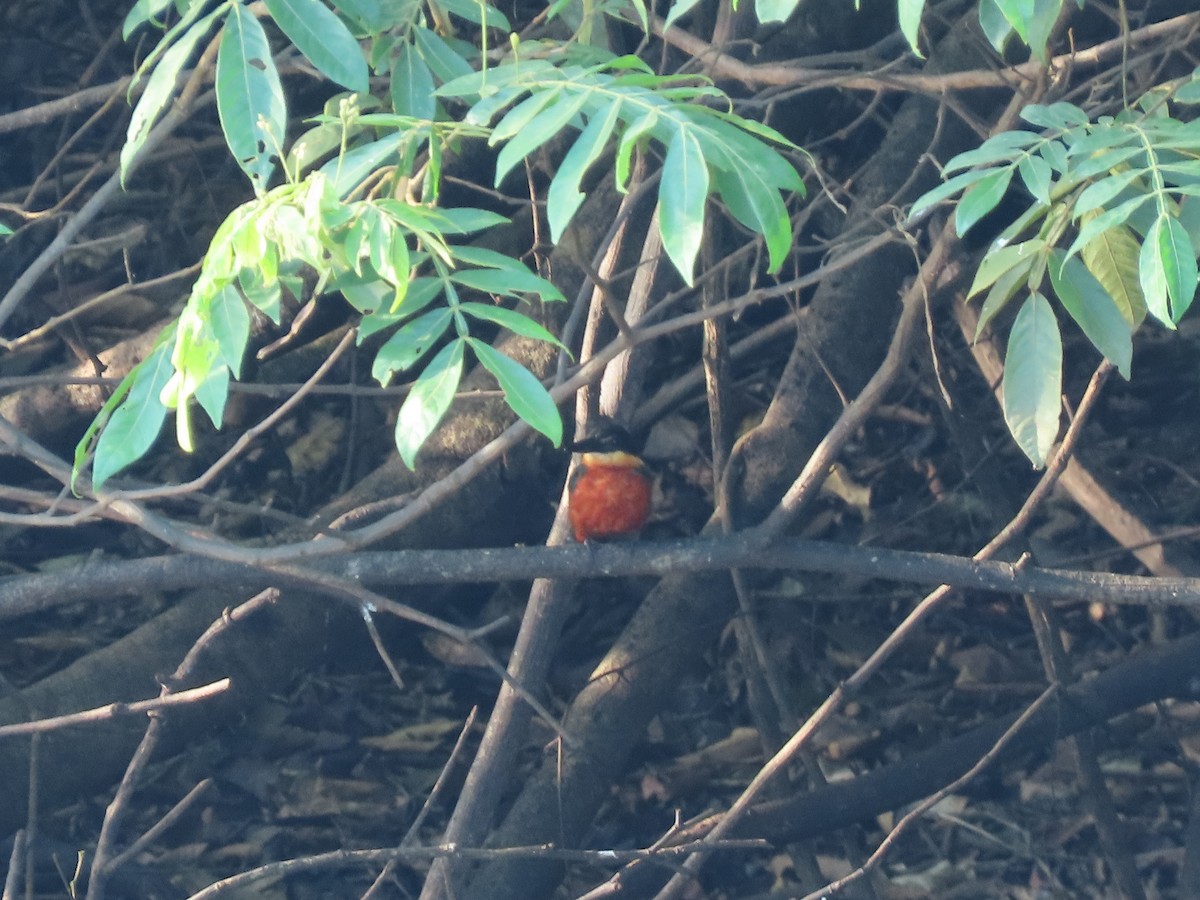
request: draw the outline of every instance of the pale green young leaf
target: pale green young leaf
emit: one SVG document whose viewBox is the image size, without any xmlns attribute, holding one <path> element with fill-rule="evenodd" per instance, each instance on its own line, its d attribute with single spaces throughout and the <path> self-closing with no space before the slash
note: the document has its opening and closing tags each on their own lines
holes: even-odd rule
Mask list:
<svg viewBox="0 0 1200 900">
<path fill-rule="evenodd" d="M 400 45 L 392 67 L 390 93 L 394 110 L 399 114 L 421 119 L 434 119 L 437 108 L 433 75 L 428 65 L 412 44 L 404 40 Z"/>
<path fill-rule="evenodd" d="M 663 166 L 659 190 L 659 226 L 663 241 L 663 247 L 688 286 L 693 283 L 695 261 L 699 252 L 704 232 L 705 207 L 709 189 L 709 175 L 704 152 L 694 133 L 681 127 L 669 142 Z"/>
<path fill-rule="evenodd" d="M 1061 407 L 1061 375 L 1062 353 L 1061 337 L 1054 314 L 1047 300 L 1036 291 L 1027 299 L 1018 313 L 1009 335 L 1002 385 L 1005 420 L 1014 439 L 1036 468 L 1044 466 L 1058 433 Z"/>
<path fill-rule="evenodd" d="M 956 233 L 960 237 L 997 206 L 1007 192 L 1012 176 L 1012 168 L 1007 168 L 993 171 L 980 180 L 965 193 L 956 207 L 955 216 Z"/>
<path fill-rule="evenodd" d="M 389 384 L 396 373 L 406 371 L 422 358 L 445 333 L 451 324 L 453 314 L 449 308 L 439 308 L 418 317 L 391 336 L 378 351 L 372 366 L 372 377 L 385 387 Z"/>
<path fill-rule="evenodd" d="M 281 150 L 286 127 L 286 107 L 280 79 L 274 63 L 266 34 L 256 17 L 241 3 L 235 5 L 227 18 L 217 60 L 215 84 L 219 117 L 226 141 L 235 159 L 252 182 L 257 195 L 263 194 L 275 166 L 275 158 Z"/>
<path fill-rule="evenodd" d="M 494 185 L 498 188 L 509 171 L 529 154 L 559 134 L 579 113 L 588 99 L 588 93 L 581 91 L 570 94 L 557 96 L 554 102 L 535 116 L 521 132 L 508 141 L 497 156 Z"/>
<path fill-rule="evenodd" d="M 1147 308 L 1138 277 L 1139 244 L 1131 231 L 1125 226 L 1115 226 L 1102 233 L 1081 248 L 1080 255 L 1088 269 L 1114 300 L 1122 316 L 1131 330 L 1141 325 L 1147 314 Z"/>
<path fill-rule="evenodd" d="M 418 451 L 435 429 L 449 408 L 462 377 L 464 352 L 464 341 L 456 338 L 438 353 L 423 372 L 399 410 L 395 432 L 396 444 L 403 461 L 410 469 L 414 468 Z"/>
<path fill-rule="evenodd" d="M 1114 365 L 1125 379 L 1129 379 L 1133 347 L 1131 328 L 1111 296 L 1079 258 L 1067 258 L 1063 252 L 1053 251 L 1049 272 L 1052 286 L 1058 299 L 1095 347 Z"/>
<path fill-rule="evenodd" d="M 467 338 L 478 360 L 496 379 L 504 394 L 505 401 L 521 419 L 548 438 L 556 448 L 562 444 L 562 420 L 553 399 L 547 390 L 534 375 L 511 358 L 482 341 L 472 338 Z"/>
<path fill-rule="evenodd" d="M 461 302 L 458 306 L 459 311 L 466 315 L 496 324 L 516 334 L 536 340 L 541 340 L 559 347 L 564 347 L 553 334 L 542 325 L 525 315 L 505 307 L 473 302 Z"/>
<path fill-rule="evenodd" d="M 96 443 L 92 472 L 93 487 L 98 490 L 115 474 L 145 455 L 160 433 L 168 411 L 160 400 L 160 394 L 173 372 L 170 360 L 173 352 L 173 339 L 158 345 L 151 354 L 128 374 L 114 396 L 124 395 L 124 400 L 117 406 L 104 426 Z"/>
<path fill-rule="evenodd" d="M 123 185 L 131 164 L 137 156 L 151 129 L 165 108 L 174 99 L 176 82 L 183 68 L 193 55 L 200 40 L 206 37 L 211 30 L 218 16 L 227 10 L 228 4 L 224 3 L 194 24 L 165 52 L 147 81 L 145 88 L 133 111 L 127 131 L 126 141 L 120 152 L 120 168 Z"/>
<path fill-rule="evenodd" d="M 299 50 L 321 73 L 336 83 L 350 90 L 365 94 L 369 92 L 368 68 L 361 47 L 342 21 L 327 7 L 318 0 L 264 0 L 272 19 Z"/>
<path fill-rule="evenodd" d="M 555 174 L 547 193 L 547 219 L 550 226 L 551 241 L 557 243 L 586 196 L 579 189 L 583 177 L 604 150 L 616 127 L 622 105 L 619 99 L 609 105 L 603 116 L 593 116 L 567 153 Z"/>
</svg>

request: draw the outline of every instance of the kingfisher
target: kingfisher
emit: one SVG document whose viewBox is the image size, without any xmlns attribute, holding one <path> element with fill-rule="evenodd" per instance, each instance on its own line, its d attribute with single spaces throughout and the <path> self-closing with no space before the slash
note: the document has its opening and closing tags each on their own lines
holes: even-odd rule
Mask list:
<svg viewBox="0 0 1200 900">
<path fill-rule="evenodd" d="M 634 452 L 632 435 L 625 429 L 607 417 L 598 417 L 590 424 L 587 438 L 571 444 L 571 449 L 581 454 L 581 459 L 570 481 L 568 490 L 569 518 L 577 541 L 601 540 L 634 534 L 640 531 L 649 516 L 651 504 L 651 475 L 645 464 Z"/>
</svg>

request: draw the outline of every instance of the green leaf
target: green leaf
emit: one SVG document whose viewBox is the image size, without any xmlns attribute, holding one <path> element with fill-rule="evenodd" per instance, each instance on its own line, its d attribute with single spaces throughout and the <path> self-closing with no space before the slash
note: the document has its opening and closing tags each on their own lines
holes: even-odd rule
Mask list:
<svg viewBox="0 0 1200 900">
<path fill-rule="evenodd" d="M 127 177 L 130 166 L 137 156 L 151 129 L 168 103 L 174 98 L 176 83 L 180 73 L 195 51 L 198 42 L 208 35 L 219 15 L 225 12 L 228 4 L 223 3 L 206 16 L 199 20 L 173 45 L 164 53 L 147 82 L 144 90 L 132 114 L 127 131 L 127 137 L 120 154 L 120 166 L 122 185 Z"/>
<path fill-rule="evenodd" d="M 436 355 L 415 384 L 399 411 L 395 431 L 396 444 L 402 459 L 409 468 L 414 468 L 417 453 L 448 410 L 462 377 L 464 350 L 464 341 L 456 338 Z"/>
<path fill-rule="evenodd" d="M 1177 220 L 1161 214 L 1154 222 L 1146 235 L 1140 255 L 1139 268 L 1142 289 L 1150 312 L 1164 324 L 1172 328 L 1191 304 L 1197 285 L 1197 264 L 1195 252 L 1184 228 Z"/>
<path fill-rule="evenodd" d="M 566 95 L 559 95 L 553 103 L 533 117 L 523 130 L 506 143 L 497 157 L 494 184 L 498 188 L 506 174 L 519 162 L 539 147 L 558 135 L 579 113 L 588 99 L 588 94 L 583 91 Z"/>
<path fill-rule="evenodd" d="M 1111 296 L 1078 258 L 1066 258 L 1065 253 L 1055 250 L 1053 254 L 1049 272 L 1056 296 L 1092 343 L 1118 370 L 1125 379 L 1129 380 L 1132 354 L 1131 328 Z"/>
<path fill-rule="evenodd" d="M 1021 160 L 1018 164 L 1018 170 L 1026 187 L 1037 202 L 1043 205 L 1050 205 L 1050 190 L 1052 171 L 1049 162 L 1039 156 L 1029 156 Z"/>
<path fill-rule="evenodd" d="M 142 457 L 154 443 L 161 431 L 168 410 L 160 400 L 160 394 L 173 373 L 171 358 L 173 351 L 173 340 L 168 340 L 160 345 L 126 376 L 118 393 L 123 389 L 128 391 L 124 401 L 116 409 L 101 433 L 96 445 L 93 466 L 93 487 L 98 491 L 110 477 Z"/>
<path fill-rule="evenodd" d="M 907 41 L 912 52 L 920 58 L 924 58 L 919 46 L 919 31 L 922 13 L 924 8 L 924 0 L 898 0 L 899 23 L 903 34 Z"/>
<path fill-rule="evenodd" d="M 1048 105 L 1032 104 L 1023 108 L 1020 115 L 1025 121 L 1046 129 L 1064 131 L 1074 127 L 1083 127 L 1090 124 L 1089 116 L 1077 106 L 1068 102 L 1059 101 Z"/>
<path fill-rule="evenodd" d="M 390 26 L 393 21 L 377 0 L 336 0 L 336 6 L 342 13 L 351 17 L 373 34 L 379 34 Z"/>
<path fill-rule="evenodd" d="M 323 165 L 319 171 L 333 181 L 335 192 L 340 197 L 344 197 L 354 190 L 365 178 L 398 153 L 401 146 L 412 135 L 401 132 L 388 135 L 378 140 L 349 151 L 343 156 L 333 158 Z"/>
<path fill-rule="evenodd" d="M 458 78 L 466 76 L 478 76 L 465 57 L 455 50 L 442 38 L 431 30 L 422 26 L 416 26 L 411 31 L 414 42 L 422 57 L 438 80 L 444 84 Z"/>
<path fill-rule="evenodd" d="M 286 108 L 280 79 L 272 58 L 267 36 L 257 18 L 238 2 L 232 9 L 227 19 L 218 55 L 215 84 L 219 116 L 226 141 L 234 157 L 253 184 L 256 194 L 262 195 L 275 166 L 274 159 L 281 151 L 286 129 Z"/>
<path fill-rule="evenodd" d="M 1105 205 L 1128 187 L 1134 181 L 1142 175 L 1141 171 L 1133 170 L 1127 170 L 1110 175 L 1090 184 L 1081 192 L 1073 205 L 1073 214 L 1078 217 Z"/>
<path fill-rule="evenodd" d="M 755 0 L 755 10 L 757 19 L 761 23 L 785 22 L 793 13 L 800 4 L 801 0 Z"/>
<path fill-rule="evenodd" d="M 997 53 L 1003 54 L 1006 45 L 1009 39 L 1014 32 L 1011 26 L 997 5 L 997 0 L 981 0 L 978 13 L 980 25 L 988 41 Z"/>
<path fill-rule="evenodd" d="M 521 263 L 513 261 L 513 265 L 502 269 L 463 269 L 455 271 L 451 276 L 452 281 L 470 288 L 502 296 L 516 296 L 520 293 L 535 293 L 547 300 L 560 300 L 565 299 L 553 284 L 525 269 Z"/>
<path fill-rule="evenodd" d="M 695 263 L 703 239 L 705 207 L 709 189 L 709 175 L 703 150 L 695 134 L 681 127 L 670 140 L 663 166 L 659 192 L 659 222 L 664 248 L 687 285 L 692 286 Z"/>
<path fill-rule="evenodd" d="M 469 316 L 497 324 L 519 335 L 533 339 L 544 341 L 559 347 L 564 347 L 554 335 L 539 323 L 518 312 L 499 306 L 473 302 L 460 302 L 458 306 L 459 311 Z"/>
<path fill-rule="evenodd" d="M 220 428 L 223 420 L 223 413 L 228 397 L 228 392 L 230 377 L 228 368 L 222 365 L 213 368 L 206 379 L 196 389 L 195 396 L 198 403 L 208 416 L 214 427 Z"/>
<path fill-rule="evenodd" d="M 506 355 L 496 350 L 486 343 L 473 338 L 467 338 L 479 362 L 497 379 L 504 394 L 506 402 L 521 419 L 551 440 L 555 447 L 561 446 L 562 437 L 562 420 L 551 395 L 533 374 Z"/>
<path fill-rule="evenodd" d="M 1151 202 L 1152 197 L 1140 195 L 1121 203 L 1116 207 L 1106 210 L 1098 216 L 1085 220 L 1083 225 L 1068 251 L 1068 256 L 1073 255 L 1098 236 L 1111 228 L 1123 225 L 1137 214 L 1142 207 Z"/>
<path fill-rule="evenodd" d="M 1030 258 L 1004 272 L 993 284 L 981 307 L 974 338 L 978 340 L 986 328 L 1000 311 L 1005 308 L 1023 282 L 1027 279 L 1034 260 Z"/>
<path fill-rule="evenodd" d="M 445 308 L 439 308 L 423 315 L 406 325 L 390 337 L 378 351 L 372 367 L 372 377 L 385 387 L 390 383 L 395 373 L 408 370 L 426 354 L 447 330 L 453 318 L 452 310 Z"/>
<path fill-rule="evenodd" d="M 1009 336 L 1002 385 L 1005 420 L 1014 439 L 1036 468 L 1043 467 L 1058 434 L 1061 405 L 1061 378 L 1062 346 L 1056 319 L 1048 301 L 1039 293 L 1034 292 L 1024 303 L 1015 320 Z"/>
<path fill-rule="evenodd" d="M 1033 132 L 1020 130 L 1002 132 L 991 137 L 978 147 L 955 155 L 945 165 L 943 171 L 947 173 L 982 165 L 991 165 L 997 163 L 1008 163 L 1025 153 L 1027 147 L 1044 142 L 1044 138 Z"/>
<path fill-rule="evenodd" d="M 137 0 L 123 21 L 122 34 L 122 39 L 127 41 L 132 33 L 141 25 L 152 20 L 170 6 L 173 0 Z"/>
<path fill-rule="evenodd" d="M 994 170 L 987 169 L 978 169 L 958 174 L 923 194 L 914 201 L 910 210 L 908 220 L 912 221 L 927 209 L 937 204 L 986 177 Z"/>
<path fill-rule="evenodd" d="M 999 247 L 988 251 L 982 260 L 967 295 L 969 298 L 992 285 L 1006 272 L 1016 267 L 1022 267 L 1027 272 L 1035 257 L 1044 254 L 1046 250 L 1046 241 L 1041 238 L 1035 238 L 1021 243 Z"/>
<path fill-rule="evenodd" d="M 960 237 L 997 206 L 1007 192 L 1012 176 L 1012 168 L 1007 168 L 991 172 L 966 192 L 956 207 L 956 233 Z"/>
<path fill-rule="evenodd" d="M 567 153 L 554 176 L 547 194 L 547 217 L 551 232 L 551 240 L 557 243 L 584 199 L 584 195 L 579 189 L 582 178 L 604 150 L 616 126 L 621 109 L 620 99 L 610 105 L 602 116 L 593 116 Z"/>
<path fill-rule="evenodd" d="M 266 6 L 276 24 L 308 60 L 326 77 L 350 90 L 365 94 L 369 92 L 368 69 L 361 47 L 342 21 L 318 0 L 264 0 Z"/>
<path fill-rule="evenodd" d="M 1138 274 L 1139 243 L 1126 226 L 1115 226 L 1098 236 L 1082 247 L 1080 255 L 1088 269 L 1115 301 L 1122 316 L 1131 330 L 1141 325 L 1147 314 L 1147 307 L 1140 285 Z"/>
<path fill-rule="evenodd" d="M 241 377 L 241 368 L 249 336 L 250 326 L 250 317 L 244 300 L 237 290 L 230 285 L 226 285 L 213 298 L 210 310 L 211 328 L 219 346 L 221 359 L 236 377 Z"/>
<path fill-rule="evenodd" d="M 437 106 L 434 94 L 435 88 L 432 71 L 417 50 L 407 42 L 402 42 L 392 67 L 391 80 L 391 100 L 396 113 L 430 121 L 435 117 Z"/>
<path fill-rule="evenodd" d="M 665 23 L 665 27 L 670 27 L 677 19 L 686 14 L 694 7 L 695 7 L 700 0 L 675 0 L 668 12 Z"/>
</svg>

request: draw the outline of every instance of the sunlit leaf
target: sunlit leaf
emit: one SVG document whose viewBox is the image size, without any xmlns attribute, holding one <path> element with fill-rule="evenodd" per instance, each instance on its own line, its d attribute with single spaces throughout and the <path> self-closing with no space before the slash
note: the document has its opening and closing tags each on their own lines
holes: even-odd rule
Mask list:
<svg viewBox="0 0 1200 900">
<path fill-rule="evenodd" d="M 659 221 L 664 249 L 687 284 L 692 285 L 695 261 L 699 252 L 704 232 L 704 213 L 709 187 L 709 175 L 703 150 L 694 133 L 680 129 L 669 143 L 663 166 L 659 195 Z"/>
<path fill-rule="evenodd" d="M 276 24 L 315 67 L 328 78 L 347 89 L 365 94 L 369 91 L 368 69 L 361 47 L 342 21 L 327 7 L 318 0 L 263 0 Z"/>
<path fill-rule="evenodd" d="M 281 152 L 286 125 L 286 108 L 281 83 L 265 32 L 255 16 L 239 3 L 234 6 L 227 20 L 218 55 L 215 84 L 219 117 L 226 140 L 234 157 L 250 179 L 257 193 L 263 193 L 274 169 L 276 156 Z"/>
<path fill-rule="evenodd" d="M 466 315 L 494 323 L 522 336 L 547 342 L 561 347 L 562 345 L 555 336 L 539 323 L 520 313 L 505 307 L 472 302 L 461 302 L 457 308 Z"/>
<path fill-rule="evenodd" d="M 1005 420 L 1016 442 L 1037 469 L 1044 466 L 1058 433 L 1061 407 L 1061 380 L 1062 346 L 1056 319 L 1048 301 L 1039 293 L 1035 293 L 1025 301 L 1015 320 L 1009 335 L 1002 385 Z"/>
<path fill-rule="evenodd" d="M 402 459 L 409 468 L 414 468 L 418 451 L 435 429 L 449 408 L 462 377 L 464 350 L 464 341 L 456 338 L 434 357 L 413 387 L 399 411 L 395 431 L 395 440 Z"/>
<path fill-rule="evenodd" d="M 1139 246 L 1131 231 L 1124 226 L 1116 226 L 1109 229 L 1082 247 L 1080 255 L 1088 269 L 1097 279 L 1113 299 L 1130 329 L 1140 326 L 1147 314 L 1147 306 L 1141 290 L 1138 273 Z"/>
<path fill-rule="evenodd" d="M 450 308 L 440 308 L 420 316 L 392 335 L 378 351 L 372 367 L 372 377 L 385 387 L 390 383 L 395 373 L 405 371 L 419 361 L 447 331 L 453 318 Z"/>
<path fill-rule="evenodd" d="M 551 440 L 555 447 L 561 446 L 563 428 L 561 417 L 549 392 L 533 374 L 508 356 L 480 340 L 467 338 L 479 362 L 496 378 L 504 394 L 505 401 L 521 419 Z"/>
<path fill-rule="evenodd" d="M 160 400 L 160 394 L 173 372 L 170 360 L 173 350 L 173 341 L 167 341 L 155 348 L 153 352 L 127 375 L 122 384 L 128 391 L 123 402 L 115 410 L 104 427 L 96 444 L 93 465 L 93 486 L 99 490 L 109 478 L 143 456 L 154 443 L 162 429 L 167 410 Z"/>
</svg>

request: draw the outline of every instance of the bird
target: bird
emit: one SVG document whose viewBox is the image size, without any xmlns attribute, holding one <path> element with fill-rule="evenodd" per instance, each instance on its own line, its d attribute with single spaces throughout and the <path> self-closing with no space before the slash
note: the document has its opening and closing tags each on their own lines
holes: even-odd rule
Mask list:
<svg viewBox="0 0 1200 900">
<path fill-rule="evenodd" d="M 652 481 L 649 469 L 634 451 L 632 437 L 626 429 L 607 417 L 595 417 L 589 427 L 587 437 L 572 444 L 570 449 L 582 455 L 568 485 L 568 515 L 577 541 L 581 543 L 622 537 L 638 533 L 646 523 L 651 510 Z"/>
</svg>

